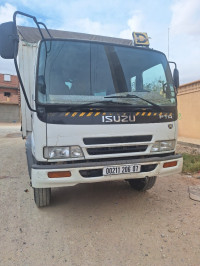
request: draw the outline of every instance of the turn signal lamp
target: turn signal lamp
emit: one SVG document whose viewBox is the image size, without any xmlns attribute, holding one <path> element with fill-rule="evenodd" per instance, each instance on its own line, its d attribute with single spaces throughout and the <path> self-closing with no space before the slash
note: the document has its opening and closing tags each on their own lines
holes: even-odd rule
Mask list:
<svg viewBox="0 0 200 266">
<path fill-rule="evenodd" d="M 167 162 L 163 164 L 163 168 L 167 168 L 176 166 L 177 165 L 177 161 L 173 161 L 171 162 Z"/>
<path fill-rule="evenodd" d="M 57 172 L 48 172 L 48 177 L 51 178 L 60 178 L 71 177 L 71 172 L 69 171 L 61 171 Z"/>
</svg>

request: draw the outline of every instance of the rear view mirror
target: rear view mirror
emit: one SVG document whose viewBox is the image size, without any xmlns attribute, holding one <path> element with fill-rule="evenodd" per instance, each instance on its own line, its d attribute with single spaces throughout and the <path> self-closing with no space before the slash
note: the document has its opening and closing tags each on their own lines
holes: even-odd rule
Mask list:
<svg viewBox="0 0 200 266">
<path fill-rule="evenodd" d="M 176 89 L 176 93 L 178 93 L 179 83 L 179 71 L 178 71 L 176 63 L 171 61 L 167 61 L 170 63 L 174 64 L 175 66 L 173 73 L 173 78 L 174 86 Z"/>
<path fill-rule="evenodd" d="M 14 59 L 15 56 L 16 58 L 18 51 L 18 45 L 19 37 L 17 33 L 17 28 L 15 23 L 13 22 L 9 22 L 1 24 L 0 25 L 0 56 L 5 59 Z"/>
<path fill-rule="evenodd" d="M 173 75 L 174 85 L 178 91 L 179 83 L 179 72 L 177 68 L 175 68 L 173 72 Z"/>
</svg>

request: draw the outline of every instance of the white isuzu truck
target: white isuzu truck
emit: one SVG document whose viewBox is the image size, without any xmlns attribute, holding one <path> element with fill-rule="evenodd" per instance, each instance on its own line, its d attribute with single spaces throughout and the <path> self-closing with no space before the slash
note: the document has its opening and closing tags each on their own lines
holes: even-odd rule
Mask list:
<svg viewBox="0 0 200 266">
<path fill-rule="evenodd" d="M 12 22 L 0 24 L 0 55 L 7 60 L 13 58 L 21 86 L 22 134 L 26 141 L 26 149 L 29 173 L 34 193 L 35 204 L 39 207 L 50 205 L 51 188 L 69 186 L 84 183 L 124 180 L 128 182 L 133 189 L 144 191 L 153 187 L 157 178 L 182 172 L 182 156 L 175 153 L 177 138 L 177 103 L 176 96 L 179 83 L 178 71 L 176 65 L 172 76 L 167 58 L 163 53 L 149 48 L 147 35 L 143 33 L 134 33 L 134 41 L 130 40 L 54 30 L 48 30 L 45 25 L 32 16 L 18 11 L 14 14 Z M 37 27 L 33 28 L 16 26 L 16 15 L 23 15 L 33 19 Z"/>
</svg>

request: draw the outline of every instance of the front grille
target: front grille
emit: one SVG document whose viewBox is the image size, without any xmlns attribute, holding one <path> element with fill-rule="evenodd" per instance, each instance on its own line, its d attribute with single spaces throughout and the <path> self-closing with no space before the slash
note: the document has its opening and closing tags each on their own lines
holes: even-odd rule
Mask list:
<svg viewBox="0 0 200 266">
<path fill-rule="evenodd" d="M 115 147 L 111 147 L 93 148 L 88 148 L 87 151 L 89 155 L 100 155 L 111 154 L 124 153 L 128 153 L 135 152 L 133 153 L 142 152 L 146 151 L 146 150 L 148 146 L 146 145 L 136 145 L 134 146 L 127 146 Z"/>
<path fill-rule="evenodd" d="M 84 138 L 83 141 L 85 145 L 105 144 L 109 144 L 126 143 L 143 142 L 147 142 L 152 140 L 152 135 L 145 135 L 143 136 L 128 136 L 112 137 L 108 137 L 90 138 Z"/>
<path fill-rule="evenodd" d="M 103 175 L 103 169 L 92 169 L 90 170 L 80 170 L 79 172 L 81 176 L 85 178 L 89 178 L 98 177 Z M 156 168 L 157 164 L 152 164 L 148 165 L 142 165 L 141 168 L 141 172 L 149 172 L 153 171 Z"/>
<path fill-rule="evenodd" d="M 82 177 L 87 178 L 98 177 L 103 175 L 103 170 L 101 169 L 93 169 L 91 170 L 80 170 L 79 172 Z"/>
</svg>

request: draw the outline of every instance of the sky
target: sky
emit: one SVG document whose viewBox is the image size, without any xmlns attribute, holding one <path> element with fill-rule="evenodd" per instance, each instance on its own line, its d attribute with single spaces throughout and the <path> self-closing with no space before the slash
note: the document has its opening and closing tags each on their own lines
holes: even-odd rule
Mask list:
<svg viewBox="0 0 200 266">
<path fill-rule="evenodd" d="M 180 84 L 191 82 L 200 79 L 200 0 L 125 0 L 103 0 L 99 1 L 91 0 L 31 0 L 0 0 L 0 24 L 12 20 L 13 13 L 17 10 L 33 15 L 40 21 L 44 22 L 48 28 L 87 33 L 130 39 L 132 39 L 132 31 L 146 32 L 150 38 L 150 47 L 165 53 L 169 61 L 176 61 L 180 75 Z M 15 74 L 13 60 L 4 60 L 0 57 L 0 73 Z M 20 16 L 18 20 L 18 25 L 33 26 L 31 20 Z"/>
</svg>

